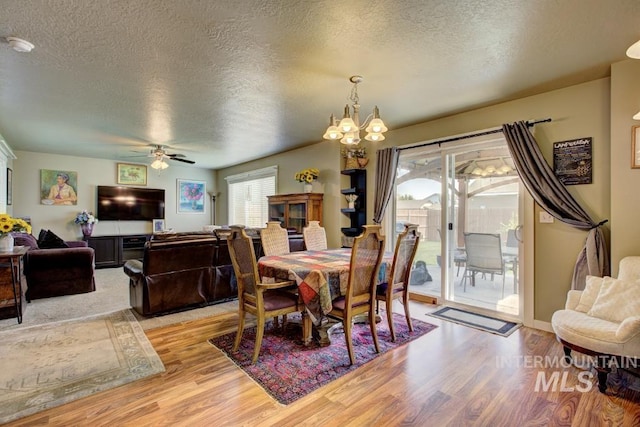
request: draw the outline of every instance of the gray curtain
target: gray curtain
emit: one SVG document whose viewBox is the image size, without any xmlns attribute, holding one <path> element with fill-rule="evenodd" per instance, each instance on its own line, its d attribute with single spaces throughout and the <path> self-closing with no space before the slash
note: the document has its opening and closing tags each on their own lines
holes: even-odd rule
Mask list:
<svg viewBox="0 0 640 427">
<path fill-rule="evenodd" d="M 525 186 L 534 199 L 541 207 L 558 220 L 580 229 L 588 230 L 585 245 L 578 255 L 574 270 L 572 281 L 572 289 L 584 289 L 587 275 L 598 276 L 610 275 L 610 267 L 606 242 L 601 227 L 607 220 L 598 223 L 594 222 L 558 179 L 542 155 L 537 143 L 525 122 L 520 121 L 512 124 L 504 124 L 502 128 L 517 170 Z"/>
<path fill-rule="evenodd" d="M 388 148 L 377 150 L 376 157 L 376 173 L 375 186 L 374 209 L 374 215 L 373 219 L 374 223 L 379 224 L 382 220 L 387 207 L 393 192 L 399 157 L 399 151 L 397 147 Z"/>
</svg>

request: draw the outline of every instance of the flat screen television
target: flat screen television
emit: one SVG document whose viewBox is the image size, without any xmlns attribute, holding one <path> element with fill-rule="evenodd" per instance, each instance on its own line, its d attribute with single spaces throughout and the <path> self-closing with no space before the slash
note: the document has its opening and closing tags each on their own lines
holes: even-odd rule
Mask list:
<svg viewBox="0 0 640 427">
<path fill-rule="evenodd" d="M 165 218 L 165 189 L 160 189 L 142 188 L 114 186 L 97 186 L 97 217 L 100 221 L 109 220 L 133 220 L 150 221 L 154 219 L 161 219 Z"/>
</svg>

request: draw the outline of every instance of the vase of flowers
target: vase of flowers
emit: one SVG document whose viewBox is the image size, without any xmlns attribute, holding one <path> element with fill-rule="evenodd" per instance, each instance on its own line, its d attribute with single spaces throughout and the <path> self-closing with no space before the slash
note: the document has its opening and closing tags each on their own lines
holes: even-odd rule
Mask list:
<svg viewBox="0 0 640 427">
<path fill-rule="evenodd" d="M 295 178 L 298 182 L 302 182 L 304 185 L 304 193 L 311 193 L 313 188 L 311 183 L 318 178 L 319 174 L 319 170 L 315 168 L 308 168 L 303 170 L 296 173 Z"/>
<path fill-rule="evenodd" d="M 74 221 L 76 224 L 80 224 L 83 236 L 91 236 L 93 231 L 94 225 L 99 220 L 91 213 L 86 210 L 81 211 L 76 217 Z"/>
<path fill-rule="evenodd" d="M 11 252 L 14 248 L 14 239 L 11 233 L 14 232 L 20 232 L 31 233 L 31 227 L 24 219 L 14 218 L 7 214 L 0 214 L 0 252 Z"/>
</svg>

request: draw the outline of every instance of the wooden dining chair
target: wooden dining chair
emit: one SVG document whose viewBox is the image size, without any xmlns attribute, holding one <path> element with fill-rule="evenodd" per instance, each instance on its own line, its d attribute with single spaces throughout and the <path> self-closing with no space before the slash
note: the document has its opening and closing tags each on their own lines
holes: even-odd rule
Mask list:
<svg viewBox="0 0 640 427">
<path fill-rule="evenodd" d="M 363 233 L 354 239 L 350 262 L 348 283 L 345 296 L 339 297 L 332 302 L 332 309 L 328 315 L 342 320 L 349 357 L 351 365 L 355 363 L 355 358 L 352 340 L 352 325 L 354 316 L 367 313 L 376 352 L 379 352 L 379 347 L 375 319 L 375 298 L 377 277 L 384 251 L 384 237 L 380 233 L 380 225 L 365 225 Z"/>
<path fill-rule="evenodd" d="M 288 233 L 286 229 L 282 228 L 280 222 L 275 221 L 271 221 L 266 224 L 266 228 L 262 229 L 260 234 L 263 252 L 265 256 L 270 256 L 281 255 L 290 253 L 290 248 L 289 244 Z"/>
<path fill-rule="evenodd" d="M 290 281 L 271 283 L 262 283 L 260 279 L 252 240 L 245 232 L 243 226 L 232 226 L 228 239 L 229 252 L 237 280 L 238 294 L 239 320 L 237 333 L 233 348 L 234 352 L 238 350 L 244 329 L 245 317 L 246 313 L 253 314 L 257 319 L 256 337 L 252 363 L 257 361 L 264 333 L 266 319 L 304 310 L 304 306 L 300 301 L 297 295 L 283 290 L 296 284 Z M 308 332 L 303 330 L 303 336 Z"/>
<path fill-rule="evenodd" d="M 409 330 L 413 331 L 409 308 L 409 294 L 408 290 L 411 268 L 418 246 L 421 234 L 417 231 L 418 225 L 405 223 L 403 232 L 398 235 L 388 282 L 378 284 L 376 294 L 376 312 L 379 312 L 379 302 L 383 300 L 386 304 L 386 312 L 392 341 L 395 342 L 396 338 L 393 322 L 392 304 L 394 300 L 400 300 L 403 304 L 407 323 Z"/>
<path fill-rule="evenodd" d="M 316 251 L 329 249 L 328 248 L 325 228 L 320 226 L 318 221 L 309 221 L 309 225 L 303 228 L 303 237 L 305 245 L 306 250 L 311 250 Z"/>
</svg>

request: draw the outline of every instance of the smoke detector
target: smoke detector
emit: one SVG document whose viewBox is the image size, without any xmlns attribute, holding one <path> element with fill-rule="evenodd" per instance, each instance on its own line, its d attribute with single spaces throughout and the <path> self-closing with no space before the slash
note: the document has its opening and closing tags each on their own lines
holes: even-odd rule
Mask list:
<svg viewBox="0 0 640 427">
<path fill-rule="evenodd" d="M 6 39 L 11 47 L 17 52 L 26 53 L 31 52 L 35 46 L 31 43 L 25 40 L 15 37 L 7 37 Z"/>
</svg>

